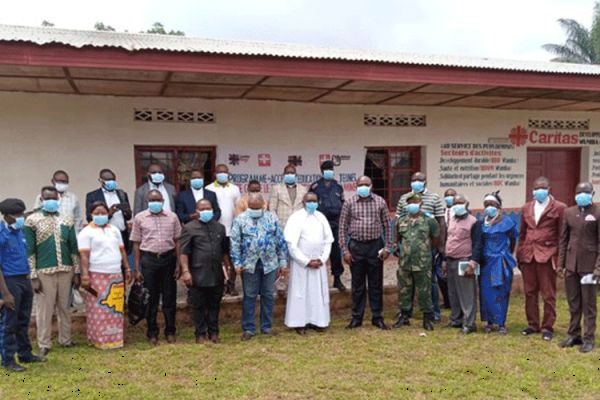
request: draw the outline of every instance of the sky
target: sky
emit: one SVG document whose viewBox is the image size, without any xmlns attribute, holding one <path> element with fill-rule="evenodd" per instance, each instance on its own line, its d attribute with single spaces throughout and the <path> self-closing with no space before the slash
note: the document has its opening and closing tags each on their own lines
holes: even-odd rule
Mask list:
<svg viewBox="0 0 600 400">
<path fill-rule="evenodd" d="M 145 0 L 117 0 L 85 1 L 51 0 L 29 1 L 0 0 L 0 24 L 39 26 L 44 19 L 61 28 L 93 29 L 94 23 L 100 21 L 122 31 L 138 32 L 146 29 L 159 20 L 166 28 L 185 31 L 186 36 L 225 39 L 293 43 L 330 47 L 385 50 L 390 51 L 528 60 L 549 60 L 552 56 L 540 48 L 543 43 L 564 43 L 565 35 L 557 22 L 557 18 L 572 18 L 590 28 L 593 12 L 594 0 L 359 0 Z"/>
</svg>

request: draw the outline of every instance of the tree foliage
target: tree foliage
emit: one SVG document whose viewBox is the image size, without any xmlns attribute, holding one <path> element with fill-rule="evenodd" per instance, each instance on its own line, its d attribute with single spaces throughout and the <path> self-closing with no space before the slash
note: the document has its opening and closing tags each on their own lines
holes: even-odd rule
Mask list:
<svg viewBox="0 0 600 400">
<path fill-rule="evenodd" d="M 572 19 L 559 19 L 558 22 L 565 31 L 567 37 L 564 44 L 546 44 L 541 46 L 547 51 L 557 56 L 551 60 L 553 61 L 570 63 L 593 64 L 600 64 L 600 2 L 595 2 L 593 20 L 591 29 L 586 28 L 584 25 Z"/>
</svg>

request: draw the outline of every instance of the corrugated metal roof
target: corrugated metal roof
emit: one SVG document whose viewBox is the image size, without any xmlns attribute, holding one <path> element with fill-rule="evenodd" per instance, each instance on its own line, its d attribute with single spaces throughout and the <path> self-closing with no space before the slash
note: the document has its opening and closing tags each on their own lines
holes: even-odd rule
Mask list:
<svg viewBox="0 0 600 400">
<path fill-rule="evenodd" d="M 293 44 L 289 44 L 209 39 L 164 35 L 72 30 L 49 27 L 29 27 L 6 25 L 0 25 L 0 41 L 11 42 L 27 42 L 42 45 L 55 43 L 80 48 L 85 46 L 119 48 L 129 51 L 154 50 L 172 52 L 204 53 L 227 55 L 280 57 L 306 59 L 332 60 L 449 67 L 457 67 L 512 71 L 523 71 L 544 73 L 565 74 L 600 75 L 600 66 L 592 65 L 482 58 L 390 52 L 385 51 L 327 48 Z"/>
</svg>

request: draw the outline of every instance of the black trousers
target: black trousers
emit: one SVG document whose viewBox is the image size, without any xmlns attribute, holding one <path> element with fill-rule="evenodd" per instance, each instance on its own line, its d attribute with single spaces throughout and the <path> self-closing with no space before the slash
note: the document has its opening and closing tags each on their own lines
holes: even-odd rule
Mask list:
<svg viewBox="0 0 600 400">
<path fill-rule="evenodd" d="M 168 255 L 157 257 L 151 253 L 142 252 L 141 261 L 141 268 L 144 281 L 144 286 L 149 289 L 150 296 L 148 313 L 147 318 L 147 338 L 158 337 L 159 333 L 157 318 L 158 309 L 162 297 L 162 309 L 165 321 L 164 335 L 174 335 L 176 331 L 175 323 L 176 317 L 176 308 L 177 286 L 175 278 L 176 261 L 176 257 L 174 252 Z"/>
<path fill-rule="evenodd" d="M 15 299 L 15 310 L 10 310 L 4 306 L 0 312 L 0 348 L 2 359 L 2 364 L 6 365 L 14 360 L 15 354 L 18 354 L 20 359 L 25 361 L 31 359 L 32 355 L 32 347 L 28 335 L 28 329 L 31 315 L 33 298 L 33 292 L 30 279 L 25 275 L 5 277 L 6 284 L 9 291 Z"/>
<path fill-rule="evenodd" d="M 339 228 L 337 222 L 333 222 L 329 221 L 332 232 L 334 237 L 334 241 L 331 248 L 330 257 L 331 269 L 332 275 L 338 277 L 342 275 L 344 271 L 344 267 L 342 261 L 342 256 L 339 244 Z"/>
<path fill-rule="evenodd" d="M 224 289 L 223 285 L 209 287 L 196 287 L 194 286 L 190 288 L 188 294 L 193 314 L 193 319 L 195 326 L 195 337 L 202 337 L 208 334 L 219 334 L 219 315 L 221 300 L 223 296 Z"/>
<path fill-rule="evenodd" d="M 378 256 L 378 252 L 385 246 L 382 238 L 370 241 L 363 242 L 350 240 L 348 247 L 352 255 L 351 271 L 352 293 L 352 319 L 362 321 L 364 316 L 367 296 L 368 295 L 372 316 L 372 321 L 383 320 L 383 262 Z"/>
</svg>

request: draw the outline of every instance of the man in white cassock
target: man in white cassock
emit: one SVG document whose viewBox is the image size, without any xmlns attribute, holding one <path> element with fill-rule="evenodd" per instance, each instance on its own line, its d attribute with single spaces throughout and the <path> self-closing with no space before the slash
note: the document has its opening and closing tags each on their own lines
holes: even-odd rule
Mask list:
<svg viewBox="0 0 600 400">
<path fill-rule="evenodd" d="M 305 335 L 307 327 L 321 332 L 330 324 L 329 293 L 326 263 L 329 257 L 334 238 L 329 224 L 325 216 L 317 210 L 318 206 L 318 198 L 315 193 L 309 192 L 303 198 L 304 208 L 293 213 L 290 217 L 285 227 L 284 234 L 291 257 L 289 283 L 286 310 L 285 325 L 290 328 L 294 328 L 298 334 Z"/>
</svg>

